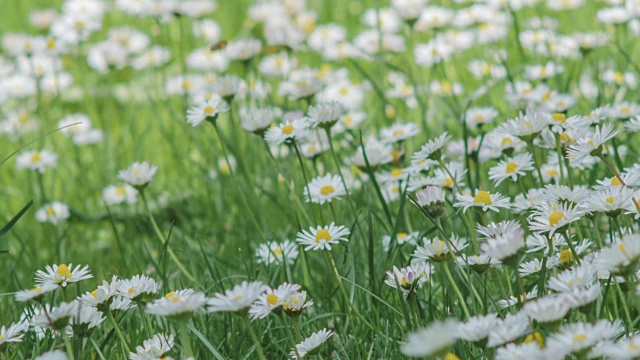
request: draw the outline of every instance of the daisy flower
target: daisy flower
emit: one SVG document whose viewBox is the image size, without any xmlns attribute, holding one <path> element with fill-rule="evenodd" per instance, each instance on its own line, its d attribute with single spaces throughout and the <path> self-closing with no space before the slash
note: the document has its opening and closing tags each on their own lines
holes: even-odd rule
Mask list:
<svg viewBox="0 0 640 360">
<path fill-rule="evenodd" d="M 520 263 L 518 271 L 520 276 L 525 277 L 537 273 L 542 270 L 542 263 L 544 262 L 537 258 L 527 262 Z M 559 265 L 559 258 L 556 256 L 547 258 L 546 268 L 548 269 L 553 268 Z"/>
<path fill-rule="evenodd" d="M 635 359 L 640 357 L 640 333 L 635 335 L 630 335 L 618 340 L 615 343 L 611 342 L 603 342 L 594 347 L 590 354 L 590 358 L 594 358 L 627 359 Z"/>
<path fill-rule="evenodd" d="M 491 312 L 490 314 L 471 317 L 465 323 L 460 323 L 455 334 L 459 339 L 471 342 L 478 342 L 487 338 L 498 322 L 497 314 Z"/>
<path fill-rule="evenodd" d="M 106 204 L 110 206 L 122 204 L 123 203 L 132 204 L 136 202 L 138 193 L 136 189 L 129 185 L 127 184 L 121 186 L 117 186 L 111 185 L 103 190 L 102 197 Z"/>
<path fill-rule="evenodd" d="M 525 176 L 527 171 L 534 170 L 532 156 L 528 153 L 524 153 L 500 162 L 495 166 L 489 169 L 489 179 L 494 181 L 495 186 L 500 185 L 505 180 L 510 178 L 513 181 L 517 181 L 519 176 Z"/>
<path fill-rule="evenodd" d="M 407 298 L 411 293 L 416 291 L 427 279 L 428 274 L 426 273 L 427 267 L 420 265 L 410 266 L 399 269 L 394 266 L 392 270 L 386 272 L 387 277 L 384 284 L 396 289 L 400 289 L 403 294 L 404 298 Z"/>
<path fill-rule="evenodd" d="M 207 301 L 206 297 L 203 293 L 197 292 L 192 289 L 185 289 L 167 293 L 164 297 L 146 305 L 145 311 L 150 314 L 169 318 L 180 319 L 187 318 L 193 314 L 203 312 Z"/>
<path fill-rule="evenodd" d="M 569 224 L 580 219 L 584 215 L 583 211 L 578 209 L 577 207 L 562 203 L 560 204 L 543 204 L 534 208 L 533 212 L 529 217 L 529 229 L 536 232 L 545 233 L 549 236 L 553 235 L 556 231 L 563 232 Z"/>
<path fill-rule="evenodd" d="M 268 265 L 275 264 L 282 264 L 283 262 L 289 265 L 293 264 L 297 258 L 299 253 L 298 250 L 297 245 L 289 240 L 285 240 L 283 243 L 271 242 L 267 244 L 260 244 L 256 251 L 257 262 Z"/>
<path fill-rule="evenodd" d="M 481 244 L 481 251 L 483 255 L 486 255 L 493 259 L 505 262 L 512 261 L 522 247 L 523 248 L 525 244 L 524 239 L 524 232 L 520 227 L 511 233 L 499 235 L 494 237 L 488 238 L 485 242 Z"/>
<path fill-rule="evenodd" d="M 265 133 L 272 123 L 274 118 L 274 112 L 270 109 L 265 109 L 253 108 L 247 109 L 245 108 L 240 110 L 240 115 L 242 127 L 245 130 L 259 135 L 263 135 Z"/>
<path fill-rule="evenodd" d="M 444 241 L 436 237 L 432 240 L 423 237 L 423 245 L 417 247 L 412 256 L 417 259 L 422 260 L 426 260 L 437 261 L 437 262 L 450 260 L 452 257 L 454 252 L 458 252 L 467 247 L 468 244 L 465 239 L 460 239 L 453 233 L 449 241 Z"/>
<path fill-rule="evenodd" d="M 486 124 L 490 124 L 496 119 L 499 114 L 497 110 L 492 107 L 486 107 L 482 108 L 472 108 L 468 109 L 464 116 L 464 121 L 465 119 L 470 128 L 480 128 Z"/>
<path fill-rule="evenodd" d="M 206 299 L 207 311 L 211 313 L 218 312 L 238 312 L 246 311 L 264 292 L 268 290 L 268 287 L 259 281 L 247 282 L 245 281 L 231 289 L 224 292 L 224 294 L 220 293 L 215 294 L 213 298 Z"/>
<path fill-rule="evenodd" d="M 536 300 L 525 303 L 522 310 L 532 319 L 540 323 L 547 323 L 559 321 L 563 319 L 566 316 L 570 309 L 569 303 L 565 302 L 564 297 L 557 295 L 549 295 Z"/>
<path fill-rule="evenodd" d="M 265 318 L 273 311 L 281 311 L 280 307 L 288 300 L 290 296 L 296 293 L 301 289 L 300 285 L 285 283 L 274 289 L 268 288 L 266 292 L 261 294 L 251 306 L 249 310 L 249 315 L 252 320 Z"/>
<path fill-rule="evenodd" d="M 392 153 L 394 149 L 388 144 L 375 140 L 370 140 L 365 143 L 363 150 L 362 146 L 359 146 L 355 154 L 347 160 L 347 163 L 352 164 L 362 169 L 367 169 L 367 161 L 371 168 L 390 163 L 394 160 Z M 365 153 L 366 155 L 366 162 L 365 159 Z"/>
<path fill-rule="evenodd" d="M 22 342 L 23 337 L 29 328 L 29 322 L 23 321 L 18 323 L 14 323 L 7 327 L 3 325 L 0 329 L 0 348 L 2 348 L 4 344 L 13 342 L 14 343 Z"/>
<path fill-rule="evenodd" d="M 475 196 L 466 195 L 461 193 L 457 194 L 456 198 L 458 202 L 454 204 L 454 207 L 459 207 L 463 208 L 463 212 L 472 207 L 477 207 L 486 212 L 488 210 L 499 212 L 500 208 L 510 209 L 510 200 L 499 193 L 492 194 L 487 191 L 477 189 L 475 192 Z"/>
<path fill-rule="evenodd" d="M 284 301 L 283 308 L 285 312 L 288 316 L 294 317 L 301 316 L 302 310 L 313 305 L 313 300 L 307 301 L 307 294 L 305 290 L 300 292 L 295 292 L 289 295 L 289 297 Z"/>
<path fill-rule="evenodd" d="M 325 329 L 314 333 L 309 337 L 300 343 L 295 346 L 295 349 L 291 350 L 290 355 L 292 359 L 300 359 L 305 357 L 308 355 L 314 355 L 318 353 L 320 346 L 326 342 L 333 334 L 333 332 Z"/>
<path fill-rule="evenodd" d="M 592 212 L 603 212 L 608 216 L 615 217 L 621 214 L 624 209 L 635 207 L 632 199 L 638 197 L 637 192 L 629 187 L 618 186 L 616 187 L 611 187 L 604 190 L 593 193 L 583 204 L 582 208 L 587 211 Z"/>
<path fill-rule="evenodd" d="M 62 330 L 66 328 L 71 318 L 78 310 L 78 304 L 75 302 L 70 302 L 68 303 L 62 302 L 45 313 L 45 312 L 36 315 L 31 319 L 30 324 L 31 327 L 35 327 L 50 328 L 54 330 Z"/>
<path fill-rule="evenodd" d="M 122 180 L 132 186 L 138 190 L 148 185 L 153 179 L 157 171 L 158 167 L 150 165 L 147 161 L 143 162 L 134 162 L 131 166 L 124 170 L 120 170 L 118 174 L 118 179 Z"/>
<path fill-rule="evenodd" d="M 70 323 L 71 326 L 70 331 L 73 336 L 83 337 L 87 337 L 92 334 L 94 329 L 104 322 L 105 318 L 102 312 L 96 308 L 91 306 L 83 306 L 76 301 L 77 309 L 71 318 Z"/>
<path fill-rule="evenodd" d="M 507 299 L 499 300 L 498 304 L 502 310 L 513 306 L 517 304 L 526 302 L 537 297 L 537 284 L 530 292 L 522 294 L 519 297 L 511 296 Z"/>
<path fill-rule="evenodd" d="M 572 167 L 583 162 L 591 156 L 597 156 L 601 154 L 604 149 L 603 145 L 607 141 L 613 138 L 617 133 L 614 129 L 614 125 L 608 124 L 598 125 L 593 133 L 589 134 L 583 138 L 579 139 L 572 145 L 567 148 L 567 157 L 571 162 Z"/>
<path fill-rule="evenodd" d="M 59 350 L 53 350 L 55 351 L 51 351 L 43 353 L 39 356 L 35 357 L 34 360 L 68 360 L 67 356 L 63 351 Z"/>
<path fill-rule="evenodd" d="M 144 341 L 142 346 L 136 346 L 136 352 L 129 353 L 129 360 L 135 360 L 158 359 L 163 358 L 163 355 L 171 350 L 174 345 L 174 334 L 156 334 L 150 339 Z"/>
<path fill-rule="evenodd" d="M 35 217 L 38 222 L 48 222 L 57 225 L 62 223 L 68 219 L 70 215 L 69 207 L 65 204 L 59 201 L 55 201 L 44 205 L 43 207 L 36 211 Z"/>
<path fill-rule="evenodd" d="M 290 121 L 286 121 L 276 126 L 269 128 L 264 135 L 265 141 L 270 144 L 277 144 L 288 143 L 295 140 L 299 140 L 308 136 L 308 126 L 304 117 Z"/>
<path fill-rule="evenodd" d="M 44 173 L 47 168 L 55 168 L 57 165 L 58 155 L 52 152 L 47 150 L 43 150 L 37 151 L 27 151 L 20 154 L 16 157 L 16 167 L 19 169 L 29 169 L 37 171 L 40 173 Z"/>
<path fill-rule="evenodd" d="M 523 311 L 515 314 L 508 313 L 503 320 L 498 321 L 489 334 L 487 346 L 491 348 L 499 346 L 515 340 L 525 335 L 531 331 L 530 324 L 527 315 Z"/>
<path fill-rule="evenodd" d="M 525 342 L 520 344 L 510 343 L 501 348 L 497 349 L 495 359 L 498 360 L 517 360 L 521 359 L 538 360 L 549 360 L 550 358 L 548 354 L 542 349 L 538 343 L 534 341 L 535 342 Z"/>
<path fill-rule="evenodd" d="M 83 295 L 80 298 L 82 303 L 88 306 L 94 307 L 104 313 L 114 310 L 128 310 L 132 305 L 129 299 L 124 300 L 122 299 L 117 299 L 120 297 L 117 291 L 120 281 L 114 275 L 110 283 L 105 281 L 94 290 Z"/>
<path fill-rule="evenodd" d="M 524 141 L 531 141 L 536 137 L 544 130 L 546 129 L 551 122 L 551 115 L 545 112 L 529 109 L 524 114 L 520 113 L 518 117 L 510 120 L 500 125 L 500 129 L 508 134 L 519 138 Z"/>
<path fill-rule="evenodd" d="M 215 121 L 220 113 L 226 112 L 230 110 L 229 104 L 222 99 L 219 95 L 215 94 L 213 96 L 198 105 L 187 110 L 187 123 L 191 124 L 194 127 L 199 126 L 204 120 L 211 122 Z"/>
<path fill-rule="evenodd" d="M 618 319 L 612 323 L 606 320 L 600 320 L 593 324 L 580 322 L 567 324 L 562 327 L 558 333 L 551 334 L 547 339 L 546 347 L 550 353 L 555 354 L 562 357 L 583 352 L 590 349 L 600 341 L 612 339 L 624 331 L 621 323 Z"/>
<path fill-rule="evenodd" d="M 521 227 L 518 221 L 512 220 L 506 220 L 496 223 L 492 222 L 486 226 L 483 226 L 477 223 L 476 228 L 477 232 L 481 235 L 486 239 L 509 235 L 517 231 L 521 231 Z"/>
<path fill-rule="evenodd" d="M 439 187 L 435 186 L 428 186 L 420 191 L 416 192 L 417 204 L 424 209 L 429 216 L 436 218 L 444 214 L 445 198 L 445 194 L 443 190 Z"/>
<path fill-rule="evenodd" d="M 406 233 L 404 232 L 400 232 L 395 235 L 395 238 L 393 238 L 389 235 L 384 235 L 382 238 L 382 245 L 385 252 L 389 251 L 392 240 L 396 242 L 399 247 L 405 244 L 416 245 L 417 241 L 419 237 L 419 232 Z"/>
<path fill-rule="evenodd" d="M 411 357 L 444 356 L 456 342 L 457 338 L 457 332 L 459 325 L 459 321 L 452 319 L 445 319 L 447 320 L 432 323 L 428 327 L 409 334 L 407 340 L 406 344 L 401 345 L 401 351 L 405 356 Z"/>
<path fill-rule="evenodd" d="M 140 302 L 145 303 L 151 300 L 153 296 L 160 291 L 162 284 L 144 275 L 136 275 L 129 279 L 119 280 L 116 292 L 120 295 L 134 302 Z"/>
<path fill-rule="evenodd" d="M 442 149 L 451 138 L 451 136 L 446 132 L 437 138 L 430 140 L 424 145 L 422 146 L 420 150 L 413 155 L 411 161 L 411 166 L 415 166 L 425 160 L 439 161 L 442 157 Z"/>
<path fill-rule="evenodd" d="M 69 284 L 91 278 L 93 277 L 90 272 L 86 264 L 82 269 L 80 264 L 74 268 L 72 264 L 66 265 L 67 264 L 54 265 L 52 266 L 46 266 L 45 271 L 39 270 L 36 273 L 36 282 L 40 284 L 47 283 L 54 283 L 64 288 Z"/>
<path fill-rule="evenodd" d="M 398 143 L 404 141 L 417 135 L 420 131 L 419 127 L 413 123 L 399 123 L 399 122 L 387 128 L 380 129 L 380 137 L 383 142 L 388 143 Z"/>
<path fill-rule="evenodd" d="M 31 300 L 38 302 L 40 302 L 46 294 L 55 290 L 58 288 L 58 284 L 51 282 L 44 282 L 44 283 L 37 285 L 33 288 L 23 290 L 16 292 L 15 297 L 16 301 L 23 302 Z"/>
<path fill-rule="evenodd" d="M 486 255 L 469 255 L 463 254 L 458 257 L 458 262 L 469 267 L 478 274 L 482 274 L 492 266 L 496 266 L 501 262 Z"/>
<path fill-rule="evenodd" d="M 635 266 L 640 258 L 640 235 L 632 234 L 627 234 L 619 241 L 611 244 L 601 250 L 596 261 L 599 269 L 610 272 L 611 274 L 618 275 L 625 274 L 635 269 Z"/>
<path fill-rule="evenodd" d="M 344 226 L 338 226 L 333 223 L 329 225 L 323 226 L 317 226 L 317 228 L 310 227 L 309 231 L 303 230 L 297 234 L 296 241 L 305 247 L 305 251 L 314 250 L 331 250 L 331 244 L 337 244 L 341 241 L 349 241 L 350 230 Z"/>
<path fill-rule="evenodd" d="M 338 175 L 326 174 L 328 175 L 314 178 L 305 188 L 305 201 L 320 204 L 329 203 L 347 194 L 341 179 Z"/>
<path fill-rule="evenodd" d="M 320 127 L 324 129 L 329 129 L 341 118 L 344 112 L 344 107 L 340 101 L 332 101 L 308 107 L 307 120 L 309 127 Z"/>
</svg>

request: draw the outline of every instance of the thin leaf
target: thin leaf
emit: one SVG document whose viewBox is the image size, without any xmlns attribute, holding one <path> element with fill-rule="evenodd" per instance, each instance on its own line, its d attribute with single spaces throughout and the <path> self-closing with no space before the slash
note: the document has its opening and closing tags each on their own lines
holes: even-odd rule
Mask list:
<svg viewBox="0 0 640 360">
<path fill-rule="evenodd" d="M 33 199 L 22 208 L 19 213 L 12 218 L 1 230 L 0 228 L 0 237 L 6 234 L 24 214 L 33 204 Z"/>
</svg>

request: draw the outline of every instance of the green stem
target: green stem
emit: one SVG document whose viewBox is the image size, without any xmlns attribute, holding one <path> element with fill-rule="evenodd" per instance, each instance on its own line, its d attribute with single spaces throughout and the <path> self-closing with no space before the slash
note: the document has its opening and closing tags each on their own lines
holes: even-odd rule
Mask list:
<svg viewBox="0 0 640 360">
<path fill-rule="evenodd" d="M 226 146 L 221 136 L 219 129 L 215 120 L 211 121 L 217 136 L 222 148 L 224 157 L 226 161 L 229 166 L 229 171 L 233 180 L 233 181 L 236 186 L 241 199 L 256 229 L 264 240 L 267 241 L 267 239 L 260 226 L 253 212 L 253 208 L 249 204 L 246 198 L 244 193 L 240 187 L 240 183 L 236 177 L 235 172 L 231 166 Z"/>
<path fill-rule="evenodd" d="M 120 329 L 113 315 L 111 310 L 105 312 L 107 316 L 111 322 L 116 332 L 125 351 L 127 356 L 130 351 L 130 350 L 129 346 Z"/>
<path fill-rule="evenodd" d="M 258 356 L 261 360 L 266 360 L 261 342 L 252 326 L 251 322 L 248 316 L 242 315 L 241 315 L 247 327 L 251 337 L 255 345 Z"/>
<path fill-rule="evenodd" d="M 446 275 L 458 298 L 461 305 L 466 318 L 470 318 L 469 310 L 468 309 L 464 298 L 455 281 L 454 280 L 449 268 L 448 263 L 442 263 Z"/>
<path fill-rule="evenodd" d="M 166 240 L 155 219 L 150 210 L 147 199 L 143 188 L 139 192 L 141 198 L 146 212 L 148 217 L 157 236 L 163 246 Z M 195 278 L 190 274 L 180 261 L 176 255 L 171 248 L 167 244 L 167 251 L 172 259 L 176 265 L 184 274 L 190 281 L 195 282 Z"/>
<path fill-rule="evenodd" d="M 143 303 L 138 303 L 137 306 L 139 312 L 146 332 L 148 337 L 148 338 L 152 338 L 153 334 L 151 330 L 151 328 L 152 328 L 148 322 L 148 317 L 143 308 L 144 307 Z"/>
<path fill-rule="evenodd" d="M 285 329 L 286 334 L 293 347 L 293 349 L 296 355 L 296 359 L 300 359 L 303 357 L 301 357 L 296 345 L 297 345 L 296 341 L 294 339 L 290 329 L 289 326 L 286 316 L 282 315 L 280 317 L 281 321 L 282 319 L 284 329 Z"/>
<path fill-rule="evenodd" d="M 69 339 L 67 335 L 65 334 L 60 335 L 63 337 L 67 353 L 69 359 L 75 359 L 73 348 Z"/>
<path fill-rule="evenodd" d="M 181 342 L 182 348 L 181 356 L 184 360 L 193 356 L 193 351 L 191 347 L 190 339 L 188 333 L 187 324 L 187 320 L 183 320 L 178 323 Z"/>
<path fill-rule="evenodd" d="M 625 315 L 625 319 L 627 326 L 627 331 L 632 331 L 633 327 L 633 323 L 632 323 L 629 311 L 626 300 L 618 282 L 616 281 L 615 285 L 623 308 L 623 311 Z"/>
<path fill-rule="evenodd" d="M 353 215 L 355 216 L 357 213 L 353 204 L 349 189 L 343 175 L 342 170 L 335 151 L 333 143 L 331 128 L 327 127 L 325 131 L 327 135 L 330 148 L 334 161 L 345 190 L 349 205 Z"/>
<path fill-rule="evenodd" d="M 100 349 L 98 345 L 93 338 L 94 337 L 90 337 L 90 341 L 95 350 L 98 355 L 98 357 L 102 360 L 106 360 Z"/>
</svg>

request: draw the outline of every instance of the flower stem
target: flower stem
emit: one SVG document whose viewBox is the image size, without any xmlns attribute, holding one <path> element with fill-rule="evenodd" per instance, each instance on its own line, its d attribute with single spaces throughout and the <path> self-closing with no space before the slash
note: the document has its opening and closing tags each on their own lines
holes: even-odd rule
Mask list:
<svg viewBox="0 0 640 360">
<path fill-rule="evenodd" d="M 466 318 L 470 318 L 469 310 L 468 309 L 463 296 L 454 280 L 449 268 L 448 263 L 442 263 L 446 275 L 458 298 L 461 305 Z"/>
<path fill-rule="evenodd" d="M 255 345 L 258 356 L 261 360 L 266 360 L 264 353 L 264 351 L 259 338 L 258 337 L 253 328 L 250 320 L 248 316 L 242 315 L 242 317 L 247 327 L 251 337 Z"/>
<path fill-rule="evenodd" d="M 105 312 L 107 316 L 111 322 L 120 340 L 123 347 L 127 354 L 127 356 L 130 351 L 130 350 L 129 346 L 120 329 L 113 315 L 111 310 Z"/>
<path fill-rule="evenodd" d="M 286 334 L 293 347 L 293 349 L 296 355 L 296 359 L 301 359 L 301 357 L 296 345 L 297 345 L 296 341 L 294 339 L 290 329 L 289 326 L 286 316 L 282 315 L 280 317 L 281 321 L 282 319 L 284 329 L 285 329 Z"/>
<path fill-rule="evenodd" d="M 73 348 L 70 341 L 68 336 L 65 334 L 60 335 L 63 337 L 67 353 L 68 357 L 71 359 L 75 359 Z"/>
<path fill-rule="evenodd" d="M 179 329 L 182 348 L 181 354 L 181 358 L 187 359 L 193 356 L 193 352 L 191 346 L 190 339 L 188 333 L 187 324 L 187 320 L 183 320 L 178 322 Z"/>
<path fill-rule="evenodd" d="M 266 241 L 267 239 L 260 226 L 246 198 L 244 193 L 240 187 L 240 183 L 236 177 L 235 171 L 233 169 L 231 165 L 225 143 L 222 138 L 218 127 L 216 121 L 211 121 L 214 128 L 219 141 L 222 148 L 225 160 L 229 166 L 229 172 L 237 189 L 244 206 L 247 208 L 247 211 L 256 229 L 264 240 Z"/>
<path fill-rule="evenodd" d="M 106 360 L 100 349 L 98 345 L 93 338 L 94 337 L 90 337 L 90 341 L 95 350 L 98 355 L 98 357 L 102 360 Z"/>
<path fill-rule="evenodd" d="M 349 205 L 354 216 L 357 214 L 353 205 L 349 189 L 343 175 L 340 164 L 337 157 L 334 147 L 333 142 L 331 128 L 325 128 L 326 133 L 328 138 L 331 152 L 339 175 L 344 186 Z"/>
<path fill-rule="evenodd" d="M 150 210 L 147 199 L 143 188 L 139 192 L 141 198 L 146 212 L 148 217 L 157 236 L 163 246 L 166 240 L 155 219 Z M 195 279 L 187 270 L 182 264 L 173 251 L 168 245 L 167 247 L 167 251 L 172 259 L 176 265 L 185 275 L 190 281 L 195 282 Z"/>
</svg>

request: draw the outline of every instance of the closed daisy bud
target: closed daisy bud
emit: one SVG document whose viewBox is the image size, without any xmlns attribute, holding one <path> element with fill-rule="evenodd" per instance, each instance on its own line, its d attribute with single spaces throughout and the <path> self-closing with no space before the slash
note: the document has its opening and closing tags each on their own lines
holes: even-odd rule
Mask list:
<svg viewBox="0 0 640 360">
<path fill-rule="evenodd" d="M 438 218 L 444 214 L 445 199 L 445 195 L 441 188 L 436 186 L 428 186 L 424 189 L 416 193 L 417 201 L 418 203 L 430 217 L 434 218 Z"/>
</svg>

